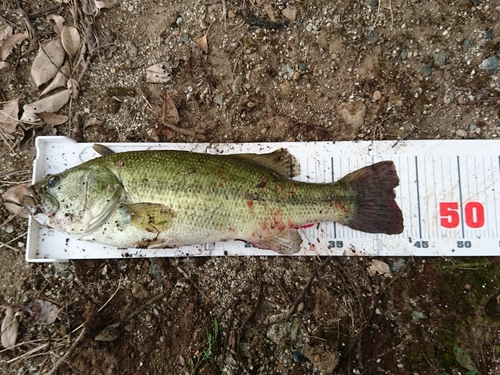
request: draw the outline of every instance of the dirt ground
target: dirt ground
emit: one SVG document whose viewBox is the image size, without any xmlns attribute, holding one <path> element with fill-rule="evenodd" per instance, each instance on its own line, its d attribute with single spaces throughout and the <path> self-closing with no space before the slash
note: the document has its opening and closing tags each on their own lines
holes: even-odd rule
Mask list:
<svg viewBox="0 0 500 375">
<path fill-rule="evenodd" d="M 0 27 L 12 22 L 14 33 L 31 31 L 6 59 L 10 67 L 0 70 L 0 103 L 20 98 L 20 106 L 38 99 L 40 92 L 29 75 L 39 44 L 56 36 L 49 14 L 61 14 L 69 25 L 77 26 L 87 48 L 80 61 L 73 62 L 72 75 L 78 82 L 81 94 L 57 113 L 68 115 L 71 121 L 59 126 L 25 125 L 0 141 L 0 193 L 30 179 L 34 155 L 33 138 L 39 135 L 63 135 L 90 142 L 233 142 L 496 138 L 500 133 L 500 74 L 492 66 L 486 72 L 484 59 L 500 56 L 500 2 L 496 0 L 355 0 L 139 1 L 96 2 L 104 8 L 90 12 L 86 1 L 58 5 L 55 1 L 0 1 Z M 358 257 L 332 258 L 243 257 L 99 260 L 73 261 L 67 264 L 29 264 L 24 260 L 27 220 L 14 217 L 0 204 L 0 304 L 19 312 L 32 299 L 50 300 L 59 308 L 57 320 L 42 326 L 27 311 L 21 317 L 16 348 L 0 351 L 0 365 L 4 374 L 500 374 L 500 258 L 383 258 L 391 268 L 391 276 L 370 276 L 367 269 L 374 259 Z M 146 83 L 146 68 L 158 63 L 171 67 L 168 83 Z M 180 121 L 174 126 L 166 122 L 167 92 L 178 110 Z"/>
</svg>

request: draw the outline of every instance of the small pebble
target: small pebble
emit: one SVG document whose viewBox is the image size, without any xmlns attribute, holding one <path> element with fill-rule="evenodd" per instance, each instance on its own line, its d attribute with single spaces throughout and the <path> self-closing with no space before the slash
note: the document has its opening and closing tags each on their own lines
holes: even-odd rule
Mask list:
<svg viewBox="0 0 500 375">
<path fill-rule="evenodd" d="M 406 260 L 404 258 L 400 258 L 390 264 L 390 269 L 392 272 L 396 272 L 401 270 L 405 265 L 406 264 Z"/>
<path fill-rule="evenodd" d="M 143 285 L 139 283 L 134 283 L 132 286 L 131 290 L 132 294 L 135 298 L 142 299 L 144 299 L 148 297 L 149 296 L 149 292 L 145 289 Z"/>
<path fill-rule="evenodd" d="M 9 234 L 13 232 L 14 230 L 13 226 L 9 224 L 10 225 L 6 225 L 3 229 L 6 233 L 10 233 Z"/>
<path fill-rule="evenodd" d="M 427 315 L 417 310 L 413 310 L 412 312 L 412 316 L 416 319 L 427 319 L 428 317 Z"/>
<path fill-rule="evenodd" d="M 432 62 L 426 64 L 421 68 L 421 72 L 427 75 L 430 75 L 432 72 Z"/>
<path fill-rule="evenodd" d="M 381 99 L 381 95 L 380 90 L 379 92 L 378 90 L 374 92 L 372 97 L 373 99 L 373 100 L 377 101 Z"/>
<path fill-rule="evenodd" d="M 491 75 L 498 71 L 500 71 L 500 61 L 496 56 L 492 56 L 488 58 L 482 61 L 482 62 L 479 66 L 479 68 L 484 70 L 489 74 Z"/>
<path fill-rule="evenodd" d="M 493 39 L 494 37 L 494 30 L 493 28 L 489 28 L 486 32 L 486 39 Z"/>
<path fill-rule="evenodd" d="M 463 52 L 467 52 L 469 48 L 469 46 L 472 40 L 471 38 L 467 38 L 463 40 L 462 45 L 462 50 Z"/>
<path fill-rule="evenodd" d="M 462 129 L 458 129 L 456 132 L 456 134 L 458 137 L 463 138 L 467 137 L 467 133 L 466 131 Z"/>
<path fill-rule="evenodd" d="M 127 50 L 128 48 L 129 56 L 133 58 L 138 56 L 138 50 L 136 46 L 131 41 L 127 41 L 126 44 Z"/>
<path fill-rule="evenodd" d="M 445 53 L 441 51 L 441 52 L 434 54 L 434 64 L 437 66 L 441 66 L 446 64 L 447 57 L 448 57 Z"/>
<path fill-rule="evenodd" d="M 223 96 L 219 94 L 220 95 L 216 95 L 213 100 L 215 104 L 219 105 L 217 106 L 222 106 L 224 101 L 224 100 Z"/>
<path fill-rule="evenodd" d="M 299 305 L 298 305 L 296 310 L 298 311 L 296 312 L 301 312 L 304 308 L 304 302 L 300 302 Z"/>
</svg>

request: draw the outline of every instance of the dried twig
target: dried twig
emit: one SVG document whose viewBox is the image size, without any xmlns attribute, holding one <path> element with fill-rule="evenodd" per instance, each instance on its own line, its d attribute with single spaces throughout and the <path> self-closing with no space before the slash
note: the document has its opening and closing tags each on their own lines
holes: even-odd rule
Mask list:
<svg viewBox="0 0 500 375">
<path fill-rule="evenodd" d="M 137 309 L 132 312 L 125 320 L 129 320 L 149 306 L 159 300 L 163 298 L 173 290 L 171 289 L 167 289 L 153 297 L 143 304 Z"/>
<path fill-rule="evenodd" d="M 60 3 L 40 10 L 40 11 L 33 13 L 29 14 L 28 17 L 30 19 L 35 19 L 48 13 L 50 13 L 59 10 L 59 11 L 62 9 L 63 3 Z"/>
<path fill-rule="evenodd" d="M 18 28 L 18 26 L 14 23 L 6 18 L 4 16 L 0 15 L 0 20 L 12 27 L 14 29 Z"/>
<path fill-rule="evenodd" d="M 47 375 L 51 375 L 55 374 L 62 363 L 66 361 L 66 360 L 74 349 L 76 347 L 83 337 L 85 333 L 85 328 L 84 326 L 81 332 L 77 338 L 63 356 L 58 360 L 54 366 L 47 374 Z"/>
<path fill-rule="evenodd" d="M 36 40 L 36 36 L 35 29 L 32 24 L 28 15 L 22 6 L 22 2 L 21 0 L 17 0 L 17 5 L 20 12 L 24 19 L 27 29 L 27 35 L 31 41 L 35 41 Z M 34 46 L 37 43 L 33 43 Z"/>
<path fill-rule="evenodd" d="M 217 310 L 219 310 L 218 306 L 214 303 L 212 299 L 202 291 L 199 287 L 188 275 L 183 269 L 178 266 L 176 267 L 178 270 L 178 271 L 182 273 L 184 277 L 186 277 L 193 285 L 196 289 L 206 300 L 209 304 L 213 305 L 216 309 Z M 217 312 L 220 313 L 220 311 Z"/>
<path fill-rule="evenodd" d="M 324 267 L 331 261 L 332 257 L 327 257 L 316 269 L 310 277 L 306 285 L 302 290 L 298 297 L 296 299 L 292 307 L 288 313 L 285 319 L 287 321 L 289 320 L 294 313 L 297 307 L 303 299 L 304 295 L 312 284 L 312 282 L 319 271 Z"/>
<path fill-rule="evenodd" d="M 97 311 L 98 312 L 100 312 L 115 296 L 119 290 L 119 289 L 121 285 L 122 278 L 120 274 L 120 278 L 118 284 L 118 285 L 115 291 L 109 298 Z"/>
<path fill-rule="evenodd" d="M 21 238 L 27 234 L 27 232 L 25 232 L 18 236 L 6 243 L 0 243 L 0 248 L 4 247 L 2 246 L 8 247 L 17 251 L 20 250 L 15 248 L 14 248 L 10 246 L 7 246 L 11 243 Z"/>
<path fill-rule="evenodd" d="M 223 5 L 222 14 L 222 18 L 224 22 L 224 30 L 226 30 L 226 20 L 227 12 L 226 1 L 224 0 L 222 0 L 222 7 Z"/>
<path fill-rule="evenodd" d="M 185 129 L 169 123 L 167 122 L 162 123 L 167 127 L 177 132 L 182 134 L 199 138 L 204 139 L 205 139 L 205 136 L 202 134 L 192 130 Z"/>
<path fill-rule="evenodd" d="M 50 343 L 46 342 L 26 352 L 19 356 L 9 360 L 5 363 L 10 364 L 19 361 L 19 360 L 27 358 L 33 356 L 31 355 L 49 346 L 49 344 Z"/>
</svg>

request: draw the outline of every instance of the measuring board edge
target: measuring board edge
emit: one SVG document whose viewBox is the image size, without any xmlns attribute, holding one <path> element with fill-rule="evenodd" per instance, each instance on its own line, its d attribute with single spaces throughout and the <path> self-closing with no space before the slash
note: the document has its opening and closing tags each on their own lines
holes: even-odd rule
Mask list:
<svg viewBox="0 0 500 375">
<path fill-rule="evenodd" d="M 434 223 L 445 220 L 461 219 L 464 213 L 473 215 L 470 224 L 478 226 L 477 217 L 480 202 L 468 200 L 472 190 L 468 184 L 476 183 L 476 190 L 480 189 L 477 176 L 466 182 L 462 181 L 457 187 L 464 190 L 457 198 L 457 208 L 441 204 L 454 202 L 454 190 L 447 191 L 441 187 L 444 201 L 440 201 L 437 192 L 429 194 L 435 184 L 430 177 L 435 171 L 429 170 L 445 160 L 451 174 L 450 181 L 459 173 L 462 179 L 469 175 L 473 165 L 479 165 L 496 175 L 486 182 L 490 184 L 485 198 L 487 204 L 487 222 L 500 220 L 500 166 L 499 143 L 495 140 L 420 140 L 416 141 L 307 142 L 218 144 L 202 143 L 191 144 L 175 143 L 102 143 L 117 152 L 144 149 L 169 149 L 211 153 L 263 153 L 286 147 L 299 161 L 303 170 L 298 180 L 314 182 L 332 182 L 361 167 L 382 160 L 394 160 L 400 179 L 400 185 L 396 190 L 396 199 L 403 212 L 405 223 L 405 230 L 401 235 L 393 236 L 363 233 L 331 222 L 300 231 L 304 239 L 302 250 L 295 255 L 380 256 L 457 256 L 496 255 L 500 254 L 500 242 L 497 225 L 496 233 L 489 233 L 487 238 L 477 238 L 478 228 L 468 228 L 463 220 L 458 225 L 458 232 L 453 228 L 445 230 L 445 237 L 437 238 L 438 232 L 430 222 Z M 134 249 L 122 250 L 107 246 L 84 242 L 47 228 L 43 228 L 30 218 L 26 254 L 27 261 L 34 262 L 64 261 L 70 259 L 91 259 L 137 257 L 230 256 L 278 256 L 275 252 L 253 248 L 239 241 L 191 246 L 177 249 Z M 56 173 L 98 156 L 91 147 L 94 143 L 78 143 L 68 137 L 38 137 L 36 141 L 37 157 L 34 162 L 33 181 L 37 181 L 49 173 Z M 307 240 L 314 238 L 317 243 L 312 247 L 305 247 Z M 486 168 L 484 160 L 497 160 Z"/>
</svg>

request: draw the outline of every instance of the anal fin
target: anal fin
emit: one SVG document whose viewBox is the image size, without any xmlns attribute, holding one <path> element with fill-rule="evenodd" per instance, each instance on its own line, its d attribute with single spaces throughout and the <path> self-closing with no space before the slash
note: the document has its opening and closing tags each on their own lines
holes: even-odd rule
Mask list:
<svg viewBox="0 0 500 375">
<path fill-rule="evenodd" d="M 272 250 L 284 255 L 291 255 L 296 253 L 300 251 L 300 247 L 302 243 L 302 239 L 299 233 L 294 229 L 290 229 L 282 232 L 277 236 L 271 238 L 263 239 L 257 241 L 252 243 L 259 248 L 263 249 Z"/>
</svg>

